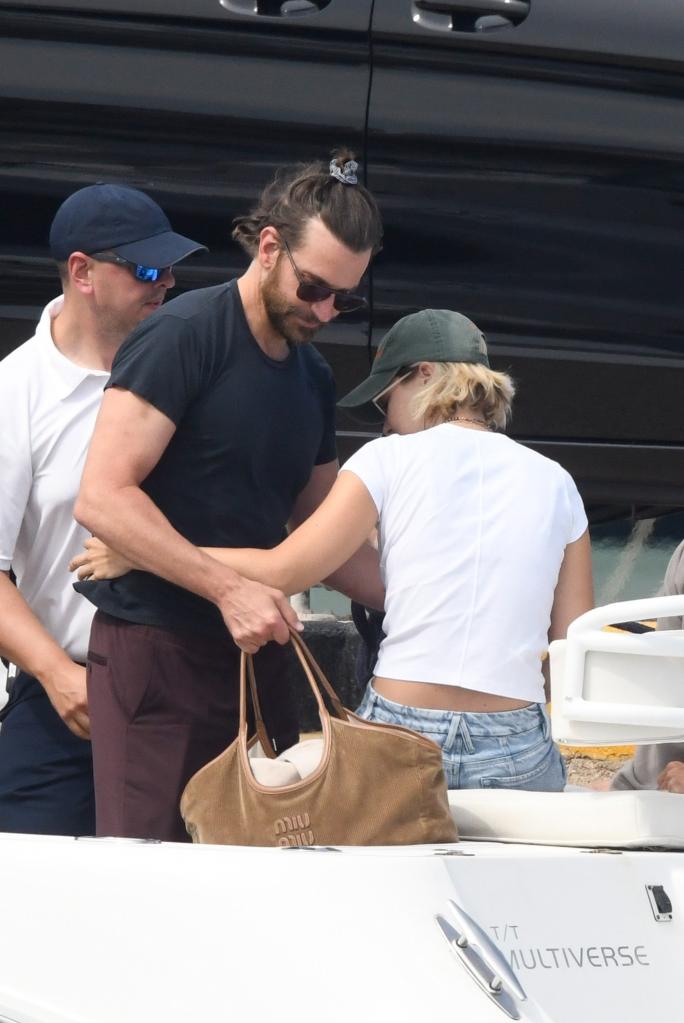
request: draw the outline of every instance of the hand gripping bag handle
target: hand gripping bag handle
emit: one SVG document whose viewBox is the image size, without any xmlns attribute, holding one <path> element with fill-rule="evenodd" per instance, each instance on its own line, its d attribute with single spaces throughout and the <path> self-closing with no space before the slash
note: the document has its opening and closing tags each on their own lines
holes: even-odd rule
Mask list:
<svg viewBox="0 0 684 1023">
<path fill-rule="evenodd" d="M 329 697 L 336 716 L 346 721 L 350 716 L 306 644 L 297 633 L 291 630 L 290 640 L 316 700 L 324 736 L 329 732 L 328 721 L 330 715 L 320 692 L 319 683 Z M 247 680 L 249 684 L 254 713 L 256 734 L 266 756 L 272 759 L 277 757 L 264 723 L 256 684 L 253 655 L 241 652 L 240 683 L 239 733 L 242 745 L 247 749 Z"/>
</svg>

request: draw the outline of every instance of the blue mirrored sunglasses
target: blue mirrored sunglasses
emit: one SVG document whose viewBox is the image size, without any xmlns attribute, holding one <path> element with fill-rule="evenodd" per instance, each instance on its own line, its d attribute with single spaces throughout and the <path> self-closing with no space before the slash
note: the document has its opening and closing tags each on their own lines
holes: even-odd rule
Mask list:
<svg viewBox="0 0 684 1023">
<path fill-rule="evenodd" d="M 142 282 L 156 282 L 171 267 L 154 268 L 135 263 L 124 258 L 115 253 L 102 252 L 91 254 L 91 258 L 101 262 L 107 262 L 126 267 L 133 275 L 138 280 Z"/>
</svg>

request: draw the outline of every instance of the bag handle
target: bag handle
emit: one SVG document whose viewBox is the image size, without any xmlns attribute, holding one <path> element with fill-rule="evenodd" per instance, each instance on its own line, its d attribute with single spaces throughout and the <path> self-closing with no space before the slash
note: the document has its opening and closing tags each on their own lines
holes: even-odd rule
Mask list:
<svg viewBox="0 0 684 1023">
<path fill-rule="evenodd" d="M 257 737 L 266 756 L 271 759 L 276 759 L 276 754 L 264 722 L 256 684 L 253 662 L 253 658 L 250 655 L 247 664 L 247 674 L 250 688 L 255 725 L 255 732 Z M 240 722 L 242 719 L 242 710 L 240 713 Z M 243 652 L 242 657 L 245 656 Z"/>
<path fill-rule="evenodd" d="M 341 702 L 338 695 L 317 661 L 308 646 L 297 632 L 291 631 L 291 640 L 301 661 L 301 655 L 305 658 L 328 696 L 335 712 L 335 716 L 343 720 L 348 720 L 349 715 L 347 710 Z"/>
<path fill-rule="evenodd" d="M 315 698 L 324 733 L 328 731 L 327 723 L 330 715 L 321 694 L 319 683 L 329 697 L 336 716 L 343 720 L 348 720 L 348 713 L 308 647 L 298 634 L 291 629 L 290 640 Z M 247 682 L 249 682 L 250 691 L 254 713 L 256 734 L 267 757 L 274 759 L 276 755 L 263 720 L 256 682 L 253 656 L 242 651 L 241 655 L 240 680 L 239 733 L 246 746 L 247 738 Z"/>
</svg>

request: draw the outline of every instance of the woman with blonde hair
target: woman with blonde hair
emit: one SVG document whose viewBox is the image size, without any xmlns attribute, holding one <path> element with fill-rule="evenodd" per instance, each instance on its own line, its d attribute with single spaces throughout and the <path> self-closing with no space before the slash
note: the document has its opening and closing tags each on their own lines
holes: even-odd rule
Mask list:
<svg viewBox="0 0 684 1023">
<path fill-rule="evenodd" d="M 340 402 L 343 407 L 374 408 L 384 419 L 384 437 L 368 443 L 345 463 L 328 497 L 309 519 L 273 550 L 211 550 L 212 554 L 242 574 L 293 594 L 327 577 L 347 560 L 378 525 L 380 568 L 386 588 L 384 638 L 359 713 L 368 719 L 404 725 L 429 736 L 441 747 L 449 786 L 562 790 L 566 778 L 562 759 L 550 736 L 542 665 L 549 639 L 563 637 L 570 622 L 593 605 L 591 565 L 586 515 L 574 481 L 561 466 L 500 433 L 509 418 L 514 388 L 509 376 L 490 370 L 484 336 L 471 321 L 454 311 L 426 310 L 401 319 L 382 340 L 369 377 Z M 127 567 L 110 560 L 92 540 L 90 551 L 77 560 L 81 575 L 112 576 Z"/>
</svg>

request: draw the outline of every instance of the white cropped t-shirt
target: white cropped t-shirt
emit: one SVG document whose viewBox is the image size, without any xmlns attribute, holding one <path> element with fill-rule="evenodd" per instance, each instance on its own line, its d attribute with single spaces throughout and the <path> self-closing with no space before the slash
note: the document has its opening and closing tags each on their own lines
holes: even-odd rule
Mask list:
<svg viewBox="0 0 684 1023">
<path fill-rule="evenodd" d="M 378 510 L 380 566 L 386 589 L 384 638 L 374 674 L 393 679 L 457 685 L 473 690 L 535 702 L 544 702 L 542 657 L 547 647 L 553 596 L 566 545 L 578 539 L 587 528 L 587 517 L 574 481 L 559 464 L 502 435 L 445 424 L 410 435 L 394 435 L 369 442 L 346 462 L 342 471 L 352 471 L 365 485 Z"/>
</svg>

